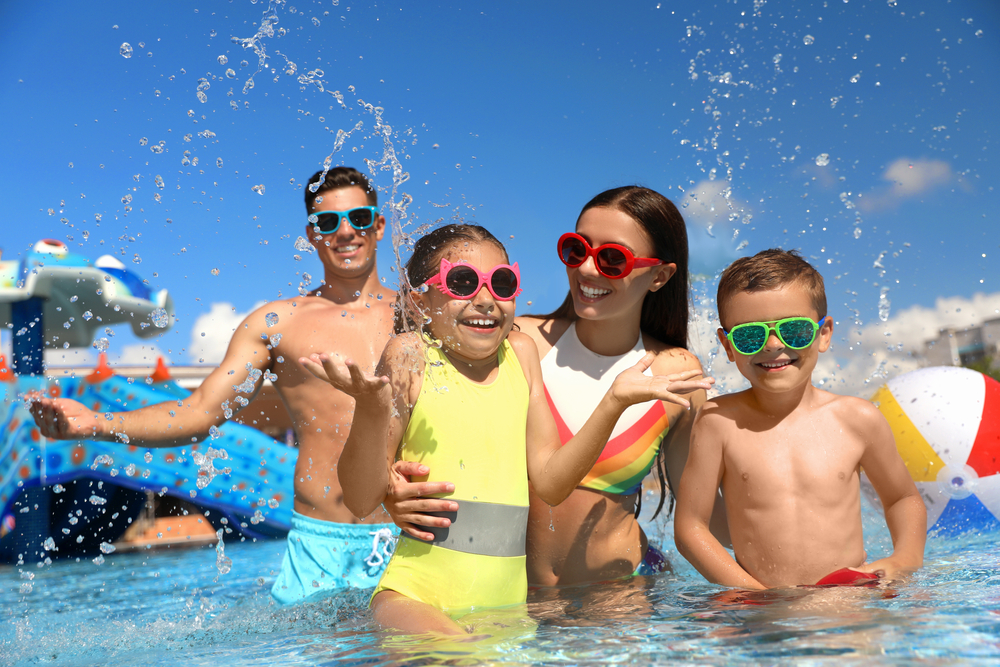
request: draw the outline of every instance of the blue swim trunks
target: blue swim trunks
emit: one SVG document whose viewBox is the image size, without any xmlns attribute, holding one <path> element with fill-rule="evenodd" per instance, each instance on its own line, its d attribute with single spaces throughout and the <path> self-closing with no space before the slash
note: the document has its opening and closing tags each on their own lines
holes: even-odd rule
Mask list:
<svg viewBox="0 0 1000 667">
<path fill-rule="evenodd" d="M 345 524 L 329 522 L 308 517 L 293 511 L 291 530 L 288 534 L 286 551 L 280 572 L 271 590 L 272 597 L 283 606 L 299 602 L 314 594 L 335 589 L 350 588 L 371 588 L 377 584 L 392 553 L 398 531 L 394 524 Z"/>
<path fill-rule="evenodd" d="M 669 562 L 660 550 L 650 544 L 643 559 L 636 568 L 632 576 L 647 576 L 657 574 L 669 570 L 670 568 Z"/>
</svg>

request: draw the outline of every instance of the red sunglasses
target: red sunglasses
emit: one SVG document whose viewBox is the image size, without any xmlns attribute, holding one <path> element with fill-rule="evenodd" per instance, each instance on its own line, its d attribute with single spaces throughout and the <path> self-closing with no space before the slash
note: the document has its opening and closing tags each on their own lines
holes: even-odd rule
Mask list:
<svg viewBox="0 0 1000 667">
<path fill-rule="evenodd" d="M 641 268 L 662 265 L 665 261 L 655 258 L 636 258 L 628 248 L 617 244 L 604 244 L 594 249 L 581 235 L 574 233 L 566 233 L 561 236 L 558 242 L 558 251 L 561 261 L 567 266 L 573 268 L 578 267 L 585 263 L 588 257 L 593 257 L 595 266 L 600 274 L 610 279 L 621 279 L 625 277 L 635 268 Z"/>
</svg>

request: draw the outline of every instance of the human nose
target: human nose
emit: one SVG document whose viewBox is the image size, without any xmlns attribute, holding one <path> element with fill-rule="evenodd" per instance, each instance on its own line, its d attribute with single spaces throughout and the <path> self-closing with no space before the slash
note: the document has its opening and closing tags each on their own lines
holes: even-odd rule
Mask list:
<svg viewBox="0 0 1000 667">
<path fill-rule="evenodd" d="M 491 311 L 496 306 L 496 302 L 492 294 L 489 290 L 485 282 L 484 282 L 473 299 L 473 306 L 478 309 L 487 312 Z"/>
<path fill-rule="evenodd" d="M 595 258 L 592 254 L 588 254 L 583 263 L 576 269 L 585 275 L 592 277 L 596 277 L 601 275 L 597 267 Z"/>
<path fill-rule="evenodd" d="M 776 328 L 772 326 L 767 328 L 767 336 L 764 348 L 766 350 L 774 350 L 784 348 L 785 346 L 778 336 Z"/>
</svg>

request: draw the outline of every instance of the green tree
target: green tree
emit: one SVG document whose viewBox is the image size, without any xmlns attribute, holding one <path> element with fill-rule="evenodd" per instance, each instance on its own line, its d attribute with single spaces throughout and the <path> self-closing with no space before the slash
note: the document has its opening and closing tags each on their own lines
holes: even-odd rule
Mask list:
<svg viewBox="0 0 1000 667">
<path fill-rule="evenodd" d="M 995 380 L 1000 381 L 1000 363 L 992 356 L 987 356 L 978 361 L 965 364 L 965 367 L 987 375 Z"/>
</svg>

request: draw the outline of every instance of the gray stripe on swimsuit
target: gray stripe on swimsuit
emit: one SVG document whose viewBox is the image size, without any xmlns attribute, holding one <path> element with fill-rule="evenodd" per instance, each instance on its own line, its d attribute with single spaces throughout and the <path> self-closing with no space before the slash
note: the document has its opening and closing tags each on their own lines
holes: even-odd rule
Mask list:
<svg viewBox="0 0 1000 667">
<path fill-rule="evenodd" d="M 525 548 L 528 507 L 463 500 L 449 499 L 459 504 L 459 510 L 451 512 L 428 512 L 429 515 L 449 518 L 452 522 L 450 527 L 420 527 L 436 536 L 432 541 L 416 540 L 437 546 L 461 552 L 479 555 L 503 557 L 526 556 Z"/>
</svg>

